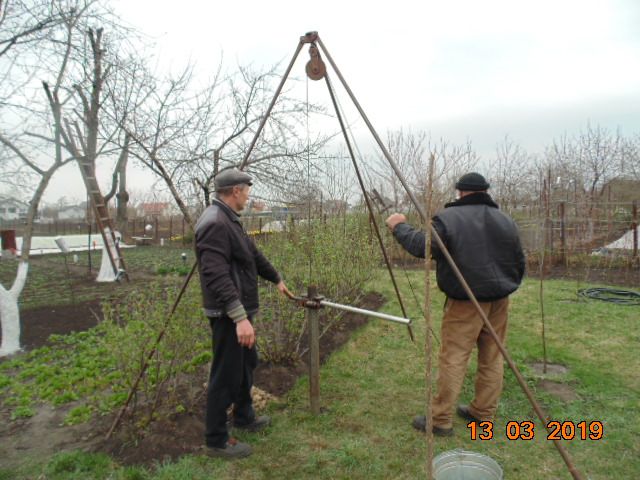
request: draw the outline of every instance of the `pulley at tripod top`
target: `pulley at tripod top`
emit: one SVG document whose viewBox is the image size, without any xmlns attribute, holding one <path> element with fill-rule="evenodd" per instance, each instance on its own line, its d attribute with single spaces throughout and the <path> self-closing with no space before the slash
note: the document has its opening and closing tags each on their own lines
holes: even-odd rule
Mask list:
<svg viewBox="0 0 640 480">
<path fill-rule="evenodd" d="M 326 67 L 323 61 L 320 57 L 319 50 L 313 43 L 309 49 L 309 53 L 311 58 L 306 65 L 306 70 L 307 76 L 311 79 L 315 81 L 320 80 L 325 76 L 326 72 Z"/>
</svg>

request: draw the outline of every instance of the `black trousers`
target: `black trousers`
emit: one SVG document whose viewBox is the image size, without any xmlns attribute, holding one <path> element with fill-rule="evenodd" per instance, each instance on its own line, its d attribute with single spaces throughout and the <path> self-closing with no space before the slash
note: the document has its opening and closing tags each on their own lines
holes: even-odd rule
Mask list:
<svg viewBox="0 0 640 480">
<path fill-rule="evenodd" d="M 227 426 L 227 410 L 233 403 L 233 422 L 238 425 L 251 424 L 255 418 L 251 395 L 251 389 L 253 382 L 253 372 L 257 365 L 258 357 L 255 344 L 251 349 L 241 346 L 238 342 L 236 331 L 236 326 L 230 318 L 226 317 L 209 318 L 212 334 L 213 356 L 208 387 L 205 420 L 205 437 L 206 445 L 210 447 L 223 447 L 229 437 Z"/>
</svg>

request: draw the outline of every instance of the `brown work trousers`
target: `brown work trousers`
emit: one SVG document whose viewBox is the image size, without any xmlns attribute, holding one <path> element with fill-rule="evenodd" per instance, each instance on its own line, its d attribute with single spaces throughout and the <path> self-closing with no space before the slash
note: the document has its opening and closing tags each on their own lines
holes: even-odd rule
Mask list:
<svg viewBox="0 0 640 480">
<path fill-rule="evenodd" d="M 437 384 L 437 393 L 432 404 L 432 425 L 442 428 L 451 428 L 453 424 L 453 413 L 463 382 L 474 345 L 478 346 L 478 356 L 474 398 L 469 405 L 469 412 L 475 417 L 482 420 L 491 420 L 496 411 L 503 384 L 503 356 L 487 330 L 481 317 L 471 301 L 456 300 L 449 298 L 445 305 L 442 323 Z M 506 338 L 509 301 L 508 297 L 492 302 L 480 302 L 480 305 L 503 344 Z"/>
</svg>

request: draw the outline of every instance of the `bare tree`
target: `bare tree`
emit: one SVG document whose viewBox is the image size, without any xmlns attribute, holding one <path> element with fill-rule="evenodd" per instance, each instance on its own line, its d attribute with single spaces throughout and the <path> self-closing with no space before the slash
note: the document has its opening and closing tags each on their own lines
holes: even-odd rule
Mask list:
<svg viewBox="0 0 640 480">
<path fill-rule="evenodd" d="M 140 83 L 137 95 L 138 103 L 124 123 L 132 141 L 131 155 L 155 173 L 167 187 L 185 218 L 191 223 L 194 212 L 187 205 L 196 205 L 201 209 L 210 202 L 212 178 L 222 169 L 239 166 L 273 95 L 277 66 L 262 72 L 240 66 L 235 74 L 223 75 L 222 65 L 204 88 L 195 89 L 194 68 L 186 67 L 178 77 L 161 79 L 149 73 L 143 74 L 145 81 Z M 303 162 L 320 148 L 326 138 L 317 138 L 305 141 L 300 128 L 307 111 L 307 104 L 288 97 L 286 93 L 280 95 L 246 169 L 263 183 L 283 186 L 290 182 L 289 170 L 299 170 Z M 318 111 L 317 107 L 311 106 L 310 111 Z"/>
<path fill-rule="evenodd" d="M 36 188 L 32 195 L 27 214 L 26 223 L 21 246 L 21 259 L 13 286 L 8 291 L 0 285 L 0 314 L 2 318 L 2 324 L 3 336 L 0 348 L 0 355 L 9 355 L 19 350 L 19 336 L 20 332 L 19 319 L 18 299 L 27 278 L 30 248 L 34 222 L 42 196 L 54 173 L 70 159 L 63 156 L 60 146 L 60 130 L 54 126 L 54 138 L 55 152 L 50 163 L 46 165 L 42 165 L 40 150 L 29 140 L 35 137 L 41 137 L 40 133 L 25 131 L 14 135 L 0 134 L 0 143 L 4 146 L 6 151 L 11 153 L 16 162 L 22 164 L 23 168 L 29 171 L 38 181 Z M 72 49 L 67 48 L 61 60 L 56 82 L 54 89 L 59 89 L 65 75 Z M 49 103 L 49 113 L 56 125 L 60 112 L 60 105 Z M 77 17 L 68 17 L 69 25 L 77 21 Z M 24 146 L 20 145 L 25 138 Z"/>
<path fill-rule="evenodd" d="M 581 133 L 577 142 L 578 168 L 584 172 L 584 188 L 588 193 L 590 201 L 590 213 L 593 209 L 598 196 L 603 195 L 603 188 L 607 181 L 615 177 L 620 173 L 621 157 L 623 149 L 622 136 L 618 130 L 613 134 L 608 130 L 599 126 L 593 127 L 588 123 L 586 131 Z"/>
<path fill-rule="evenodd" d="M 425 198 L 429 166 L 429 157 L 433 154 L 435 158 L 435 163 L 433 183 L 433 204 L 435 208 L 444 204 L 446 200 L 450 198 L 455 179 L 463 173 L 476 167 L 479 162 L 479 158 L 470 141 L 460 145 L 451 144 L 443 139 L 434 143 L 425 132 L 399 131 L 388 133 L 387 148 L 399 169 L 404 175 L 409 187 L 414 191 L 419 198 Z M 385 158 L 378 156 L 372 163 L 373 176 L 371 180 L 381 195 L 391 198 L 396 208 L 410 207 L 409 199 L 399 181 Z"/>
<path fill-rule="evenodd" d="M 529 190 L 530 168 L 532 164 L 532 157 L 519 145 L 515 143 L 506 135 L 502 142 L 497 146 L 495 161 L 491 163 L 490 169 L 488 173 L 491 180 L 491 189 L 492 195 L 500 205 L 506 208 L 515 208 L 518 204 L 522 204 Z"/>
<path fill-rule="evenodd" d="M 415 172 L 421 168 L 421 163 L 428 147 L 428 138 L 425 132 L 414 133 L 410 130 L 401 129 L 396 131 L 388 131 L 386 146 L 388 151 L 398 167 L 412 184 L 415 189 Z M 396 210 L 404 204 L 405 198 L 404 188 L 395 173 L 381 153 L 377 153 L 373 160 L 368 163 L 369 170 L 368 174 L 371 190 L 375 189 L 378 193 L 391 201 Z"/>
<path fill-rule="evenodd" d="M 433 155 L 435 160 L 432 189 L 432 204 L 434 209 L 441 208 L 447 201 L 451 200 L 454 186 L 458 178 L 465 173 L 479 169 L 480 159 L 470 140 L 460 144 L 453 144 L 441 138 L 437 143 L 433 142 L 429 143 L 429 155 Z M 420 171 L 416 173 L 420 181 L 420 198 L 426 198 L 428 163 L 428 158 L 424 157 Z"/>
<path fill-rule="evenodd" d="M 75 158 L 65 150 L 64 145 L 68 144 L 63 126 L 63 109 L 74 106 L 74 98 L 71 85 L 77 84 L 76 78 L 82 77 L 86 64 L 82 49 L 88 23 L 98 18 L 108 19 L 108 12 L 101 9 L 99 2 L 87 1 L 69 2 L 70 6 L 51 1 L 51 8 L 56 11 L 59 20 L 54 31 L 40 43 L 27 45 L 38 50 L 32 57 L 25 53 L 25 58 L 38 58 L 37 62 L 22 67 L 29 67 L 25 78 L 18 78 L 14 84 L 2 85 L 0 98 L 10 99 L 1 104 L 3 121 L 0 125 L 0 159 L 7 163 L 18 178 L 22 177 L 37 183 L 29 204 L 21 248 L 21 258 L 16 279 L 9 295 L 7 289 L 1 288 L 0 307 L 2 311 L 3 343 L 0 352 L 10 354 L 19 349 L 19 319 L 17 303 L 21 288 L 26 280 L 34 223 L 42 197 L 53 175 L 64 165 Z M 18 53 L 17 46 L 27 46 L 17 41 L 9 52 L 13 55 Z M 37 77 L 41 79 L 54 78 L 51 82 L 41 81 L 38 90 L 34 81 Z M 0 60 L 4 61 L 10 55 L 6 53 Z M 5 327 L 12 335 L 4 335 Z"/>
<path fill-rule="evenodd" d="M 42 43 L 58 25 L 64 22 L 64 17 L 71 12 L 71 6 L 56 5 L 50 0 L 29 1 L 17 0 L 0 0 L 0 57 L 8 53 L 11 49 L 18 50 L 22 53 L 28 50 L 30 45 Z"/>
<path fill-rule="evenodd" d="M 634 138 L 630 139 L 626 142 L 623 157 L 623 163 L 621 169 L 623 174 L 634 180 L 640 180 L 640 132 Z"/>
</svg>

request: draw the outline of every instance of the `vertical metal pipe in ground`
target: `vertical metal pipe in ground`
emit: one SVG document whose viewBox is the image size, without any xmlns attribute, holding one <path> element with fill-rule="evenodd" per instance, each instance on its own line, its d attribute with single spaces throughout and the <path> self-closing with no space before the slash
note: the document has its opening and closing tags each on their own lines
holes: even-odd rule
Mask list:
<svg viewBox="0 0 640 480">
<path fill-rule="evenodd" d="M 309 374 L 310 396 L 310 404 L 311 412 L 315 415 L 320 414 L 320 377 L 319 373 L 320 369 L 319 326 L 319 310 L 316 308 L 311 308 L 307 307 L 306 311 L 307 319 L 307 324 L 309 328 Z M 318 291 L 316 285 L 309 285 L 308 288 L 307 298 L 313 301 L 317 296 Z"/>
</svg>

